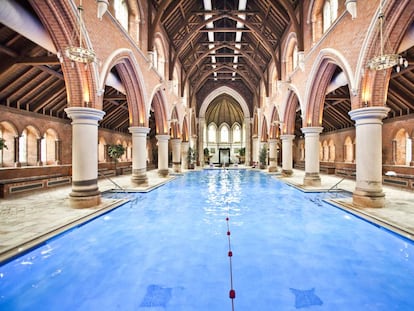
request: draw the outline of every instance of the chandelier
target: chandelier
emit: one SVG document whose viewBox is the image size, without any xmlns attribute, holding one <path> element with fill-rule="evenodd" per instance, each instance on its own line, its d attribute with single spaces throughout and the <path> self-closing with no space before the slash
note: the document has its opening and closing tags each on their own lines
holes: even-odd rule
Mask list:
<svg viewBox="0 0 414 311">
<path fill-rule="evenodd" d="M 79 46 L 70 46 L 65 49 L 65 55 L 72 61 L 86 64 L 91 63 L 96 61 L 96 56 L 94 51 L 93 50 L 82 47 L 82 32 L 83 24 L 82 13 L 83 11 L 82 0 L 80 0 L 80 5 L 76 8 L 78 9 L 79 21 Z"/>
<path fill-rule="evenodd" d="M 383 28 L 385 15 L 382 11 L 382 5 L 380 5 L 380 11 L 378 17 L 379 28 L 380 36 L 380 55 L 374 57 L 367 62 L 367 67 L 372 70 L 385 70 L 394 67 L 397 72 L 401 71 L 401 67 L 408 68 L 408 62 L 405 58 L 398 54 L 390 53 L 388 54 L 384 52 L 385 48 L 384 45 Z"/>
</svg>

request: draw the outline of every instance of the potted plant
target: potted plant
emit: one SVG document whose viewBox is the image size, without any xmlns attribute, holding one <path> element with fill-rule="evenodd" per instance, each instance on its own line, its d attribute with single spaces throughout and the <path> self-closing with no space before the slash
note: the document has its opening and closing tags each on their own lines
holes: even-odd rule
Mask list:
<svg viewBox="0 0 414 311">
<path fill-rule="evenodd" d="M 246 149 L 247 148 L 243 147 L 239 149 L 240 162 L 241 164 L 245 162 L 245 153 Z"/>
<path fill-rule="evenodd" d="M 119 159 L 125 152 L 126 151 L 124 146 L 120 144 L 115 144 L 117 145 L 109 145 L 108 148 L 108 153 L 109 157 L 113 159 L 115 163 L 115 170 L 117 175 L 118 175 L 117 168 L 117 163 L 119 160 Z"/>
<path fill-rule="evenodd" d="M 266 167 L 267 153 L 267 149 L 266 145 L 263 145 L 262 149 L 260 151 L 259 156 L 260 168 L 263 169 Z"/>
<path fill-rule="evenodd" d="M 194 169 L 194 162 L 196 158 L 196 155 L 194 149 L 191 147 L 189 147 L 187 155 L 188 167 L 188 169 Z"/>
<path fill-rule="evenodd" d="M 0 139 L 0 150 L 7 149 L 8 149 L 8 148 L 5 142 L 6 142 L 5 139 L 1 138 Z"/>
<path fill-rule="evenodd" d="M 209 164 L 210 160 L 209 150 L 206 146 L 206 149 L 205 147 L 203 151 L 204 153 L 204 162 L 208 164 Z"/>
</svg>

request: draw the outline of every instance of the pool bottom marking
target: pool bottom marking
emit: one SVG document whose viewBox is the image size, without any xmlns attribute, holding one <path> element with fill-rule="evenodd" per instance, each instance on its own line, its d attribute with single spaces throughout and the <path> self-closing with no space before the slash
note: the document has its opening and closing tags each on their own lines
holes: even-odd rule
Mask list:
<svg viewBox="0 0 414 311">
<path fill-rule="evenodd" d="M 140 305 L 140 307 L 161 307 L 165 308 L 167 304 L 171 298 L 172 294 L 172 288 L 169 288 L 154 284 L 152 284 L 147 287 L 147 289 L 146 293 Z"/>
<path fill-rule="evenodd" d="M 290 290 L 295 296 L 295 305 L 296 309 L 303 308 L 307 308 L 313 306 L 322 305 L 323 301 L 315 294 L 315 288 L 313 288 L 309 290 L 302 290 L 298 289 L 290 288 Z"/>
</svg>

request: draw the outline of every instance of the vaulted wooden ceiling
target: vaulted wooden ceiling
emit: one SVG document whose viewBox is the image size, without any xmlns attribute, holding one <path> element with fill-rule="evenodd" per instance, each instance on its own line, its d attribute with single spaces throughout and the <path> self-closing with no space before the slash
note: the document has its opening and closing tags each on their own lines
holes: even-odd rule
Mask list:
<svg viewBox="0 0 414 311">
<path fill-rule="evenodd" d="M 183 73 L 195 91 L 205 83 L 217 78 L 219 84 L 231 86 L 233 82 L 242 83 L 253 92 L 256 92 L 260 81 L 267 78 L 265 72 L 273 57 L 271 51 L 277 51 L 280 43 L 280 39 L 290 22 L 288 11 L 296 9 L 300 1 L 276 0 L 247 1 L 244 28 L 237 28 L 238 10 L 238 0 L 217 1 L 212 0 L 211 18 L 217 18 L 214 22 L 214 42 L 209 42 L 206 15 L 202 0 L 170 0 L 160 21 L 169 38 L 173 53 L 183 66 Z M 0 106 L 26 111 L 63 119 L 67 119 L 64 109 L 67 105 L 65 82 L 58 59 L 55 55 L 4 24 L 0 22 Z M 392 73 L 388 93 L 387 104 L 391 109 L 388 119 L 412 115 L 414 111 L 414 47 L 402 52 L 409 62 L 408 68 Z M 348 85 L 338 88 L 326 95 L 324 108 L 323 123 L 324 131 L 331 131 L 355 126 L 348 114 L 351 108 Z M 103 105 L 106 115 L 100 123 L 101 127 L 117 131 L 128 133 L 129 122 L 126 96 L 110 86 L 106 86 Z M 26 0 L 15 0 L 21 6 L 35 18 L 36 14 Z M 154 10 L 159 9 L 162 1 L 153 0 Z M 240 43 L 235 41 L 236 32 L 243 32 Z M 238 51 L 237 68 L 234 68 L 234 57 Z M 216 63 L 212 63 L 212 56 L 216 57 Z M 242 44 L 240 50 L 236 47 L 238 43 Z M 214 43 L 214 48 L 209 49 L 209 45 Z M 112 73 L 117 74 L 115 68 Z"/>
<path fill-rule="evenodd" d="M 172 67 L 179 61 L 182 65 L 184 70 L 183 84 L 189 81 L 195 94 L 207 80 L 219 81 L 222 85 L 230 85 L 236 81 L 241 81 L 252 93 L 256 93 L 261 80 L 268 87 L 268 77 L 266 71 L 272 61 L 280 65 L 278 52 L 280 48 L 281 40 L 292 22 L 291 17 L 296 19 L 295 10 L 301 1 L 295 0 L 274 0 L 248 1 L 244 4 L 238 0 L 177 0 L 173 1 L 153 0 L 153 4 L 156 10 L 164 10 L 160 18 L 160 22 L 168 35 L 174 54 L 169 62 Z"/>
</svg>

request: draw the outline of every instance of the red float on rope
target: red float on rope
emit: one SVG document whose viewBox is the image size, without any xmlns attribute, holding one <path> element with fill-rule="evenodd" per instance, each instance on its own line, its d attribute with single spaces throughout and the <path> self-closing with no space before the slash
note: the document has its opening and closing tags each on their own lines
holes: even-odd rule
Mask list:
<svg viewBox="0 0 414 311">
<path fill-rule="evenodd" d="M 229 257 L 232 257 L 233 253 L 232 255 L 232 251 L 229 251 L 228 254 Z"/>
<path fill-rule="evenodd" d="M 230 231 L 227 231 L 227 235 L 230 236 Z"/>
<path fill-rule="evenodd" d="M 231 299 L 235 299 L 236 294 L 234 289 L 231 289 L 229 293 L 229 298 Z"/>
</svg>

